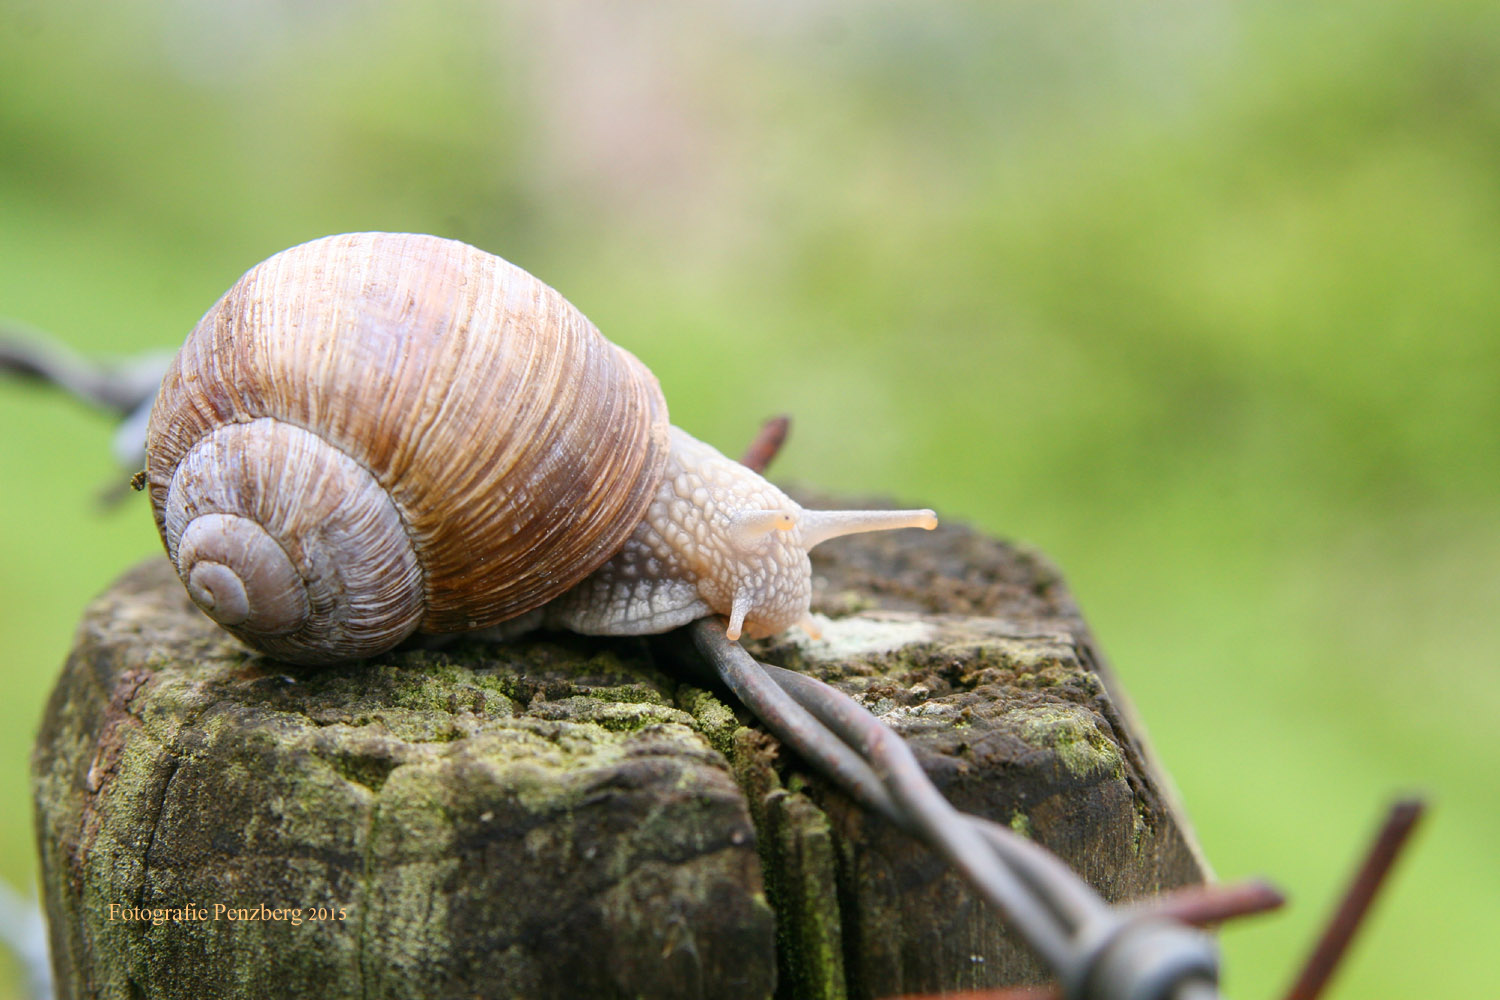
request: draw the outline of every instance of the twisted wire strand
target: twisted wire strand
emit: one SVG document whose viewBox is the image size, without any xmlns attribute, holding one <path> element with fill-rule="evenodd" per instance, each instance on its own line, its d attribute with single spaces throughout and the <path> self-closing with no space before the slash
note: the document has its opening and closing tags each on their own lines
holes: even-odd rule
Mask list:
<svg viewBox="0 0 1500 1000">
<path fill-rule="evenodd" d="M 772 733 L 857 801 L 921 840 L 952 864 L 1054 970 L 1068 1000 L 1212 1000 L 1217 997 L 1217 957 L 1209 938 L 1181 924 L 1145 913 L 1111 907 L 1049 851 L 998 824 L 960 812 L 947 801 L 927 777 L 908 744 L 846 694 L 807 675 L 760 663 L 725 634 L 722 620 L 707 617 L 689 626 L 693 642 L 721 679 Z"/>
<path fill-rule="evenodd" d="M 720 677 L 774 734 L 838 784 L 903 828 L 914 828 L 934 838 L 939 852 L 968 875 L 984 897 L 1015 925 L 1035 950 L 1053 966 L 1066 962 L 1071 929 L 1061 923 L 1025 886 L 1010 868 L 989 862 L 991 855 L 973 831 L 956 820 L 957 812 L 927 783 L 937 801 L 925 796 L 920 807 L 931 811 L 918 819 L 898 801 L 897 793 L 909 791 L 912 785 L 900 759 L 892 766 L 888 752 L 877 755 L 884 775 L 870 759 L 868 747 L 855 747 L 836 737 L 735 642 L 727 639 L 722 622 L 708 617 L 690 627 L 697 647 L 714 665 Z M 897 776 L 894 790 L 886 784 L 894 772 Z M 909 764 L 921 771 L 913 756 Z"/>
<path fill-rule="evenodd" d="M 123 417 L 147 403 L 153 398 L 171 359 L 171 352 L 152 352 L 111 363 L 93 361 L 75 353 L 59 343 L 9 327 L 0 327 L 0 371 L 42 380 L 56 385 L 74 397 Z"/>
<path fill-rule="evenodd" d="M 172 352 L 151 352 L 111 362 L 99 362 L 84 358 L 59 343 L 0 325 L 0 373 L 49 382 L 75 398 L 120 417 L 111 448 L 120 467 L 134 471 L 144 466 L 146 430 L 156 393 L 172 358 Z M 124 483 L 112 484 L 100 497 L 107 506 L 124 497 Z"/>
<path fill-rule="evenodd" d="M 1060 860 L 1039 845 L 991 821 L 955 810 L 952 818 L 974 828 L 994 853 L 1013 868 L 1064 925 L 1074 928 L 1108 913 L 1107 904 L 1078 880 Z M 762 662 L 758 665 L 784 690 L 843 742 L 868 744 L 879 734 L 895 738 L 888 749 L 905 760 L 899 765 L 912 783 L 930 784 L 908 745 L 846 694 L 812 677 Z M 884 813 L 909 833 L 920 834 L 907 812 L 893 806 L 897 814 Z"/>
</svg>

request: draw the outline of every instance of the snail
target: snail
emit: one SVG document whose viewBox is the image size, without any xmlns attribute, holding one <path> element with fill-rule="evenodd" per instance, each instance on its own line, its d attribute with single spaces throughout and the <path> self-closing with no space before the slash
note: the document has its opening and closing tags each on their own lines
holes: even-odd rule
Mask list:
<svg viewBox="0 0 1500 1000">
<path fill-rule="evenodd" d="M 671 425 L 656 377 L 633 355 L 610 342 L 558 293 L 518 267 L 463 243 L 425 235 L 366 233 L 326 237 L 280 252 L 249 270 L 201 319 L 167 369 L 147 424 L 146 489 L 164 546 L 191 598 L 205 613 L 248 645 L 280 659 L 316 664 L 375 656 L 414 634 L 475 630 L 518 619 L 589 634 L 621 635 L 663 632 L 712 614 L 725 616 L 729 637 L 772 635 L 799 624 L 812 631 L 810 547 L 853 532 L 937 524 L 932 511 L 807 511 L 760 476 Z"/>
</svg>

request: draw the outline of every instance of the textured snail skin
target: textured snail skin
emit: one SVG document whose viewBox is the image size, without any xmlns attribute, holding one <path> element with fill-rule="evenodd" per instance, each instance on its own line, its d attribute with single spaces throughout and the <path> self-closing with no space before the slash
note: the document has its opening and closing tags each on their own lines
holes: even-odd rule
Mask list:
<svg viewBox="0 0 1500 1000">
<path fill-rule="evenodd" d="M 317 664 L 376 655 L 412 634 L 484 630 L 503 622 L 545 623 L 591 634 L 637 634 L 669 630 L 710 613 L 727 616 L 730 636 L 773 634 L 800 623 L 811 630 L 808 549 L 827 538 L 857 531 L 936 524 L 932 512 L 807 512 L 761 477 L 669 424 L 656 378 L 633 356 L 609 342 L 558 293 L 512 264 L 456 241 L 410 234 L 361 233 L 322 238 L 277 254 L 248 271 L 196 326 L 163 379 L 147 432 L 147 481 L 162 542 L 195 604 L 248 645 L 281 659 Z"/>
<path fill-rule="evenodd" d="M 811 572 L 808 550 L 827 538 L 862 531 L 904 527 L 936 527 L 933 511 L 807 511 L 762 477 L 673 426 L 672 446 L 665 474 L 645 517 L 617 554 L 579 585 L 545 608 L 545 623 L 588 634 L 646 634 L 663 632 L 716 612 L 729 617 L 729 638 L 770 636 L 798 624 L 816 635 L 810 614 Z"/>
</svg>

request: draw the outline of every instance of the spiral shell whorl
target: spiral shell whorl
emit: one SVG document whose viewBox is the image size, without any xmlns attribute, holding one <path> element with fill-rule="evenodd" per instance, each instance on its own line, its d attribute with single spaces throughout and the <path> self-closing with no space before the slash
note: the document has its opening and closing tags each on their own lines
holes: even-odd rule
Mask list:
<svg viewBox="0 0 1500 1000">
<path fill-rule="evenodd" d="M 305 625 L 311 610 L 301 577 L 282 545 L 253 519 L 235 514 L 210 513 L 198 515 L 189 522 L 178 541 L 175 562 L 191 597 L 205 613 L 222 625 L 258 635 L 286 635 Z"/>
<path fill-rule="evenodd" d="M 192 598 L 210 617 L 248 643 L 287 661 L 312 662 L 367 656 L 390 647 L 416 629 L 423 612 L 421 570 L 398 512 L 375 480 L 358 463 L 305 430 L 270 418 L 222 426 L 203 439 L 176 467 L 167 495 L 164 524 L 168 553 Z"/>
</svg>

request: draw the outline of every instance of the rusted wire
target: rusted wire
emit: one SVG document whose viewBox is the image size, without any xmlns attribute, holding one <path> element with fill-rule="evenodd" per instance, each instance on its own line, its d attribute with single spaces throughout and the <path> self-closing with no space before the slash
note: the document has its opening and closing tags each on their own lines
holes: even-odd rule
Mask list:
<svg viewBox="0 0 1500 1000">
<path fill-rule="evenodd" d="M 763 424 L 755 438 L 743 454 L 739 463 L 757 473 L 764 473 L 783 446 L 789 431 L 790 418 L 784 414 L 768 420 Z"/>
<path fill-rule="evenodd" d="M 1417 798 L 1393 803 L 1349 885 L 1285 1000 L 1316 1000 L 1326 988 L 1425 809 L 1425 803 Z M 1279 891 L 1263 882 L 1253 881 L 1237 885 L 1191 887 L 1136 905 L 1141 910 L 1174 917 L 1199 927 L 1277 908 L 1285 901 Z M 1057 985 L 1013 987 L 942 994 L 942 1000 L 1065 1000 L 1065 994 Z M 930 996 L 907 996 L 896 1000 L 938 1000 Z"/>
<path fill-rule="evenodd" d="M 1230 920 L 1275 910 L 1285 905 L 1285 897 L 1277 888 L 1261 879 L 1225 885 L 1211 884 L 1186 887 L 1148 900 L 1136 902 L 1132 905 L 1160 916 L 1166 916 L 1197 927 L 1211 927 Z"/>
<path fill-rule="evenodd" d="M 1425 805 L 1419 798 L 1396 802 L 1388 811 L 1386 817 L 1349 886 L 1286 996 L 1286 1000 L 1316 1000 L 1331 979 L 1403 848 L 1425 810 Z"/>
</svg>

